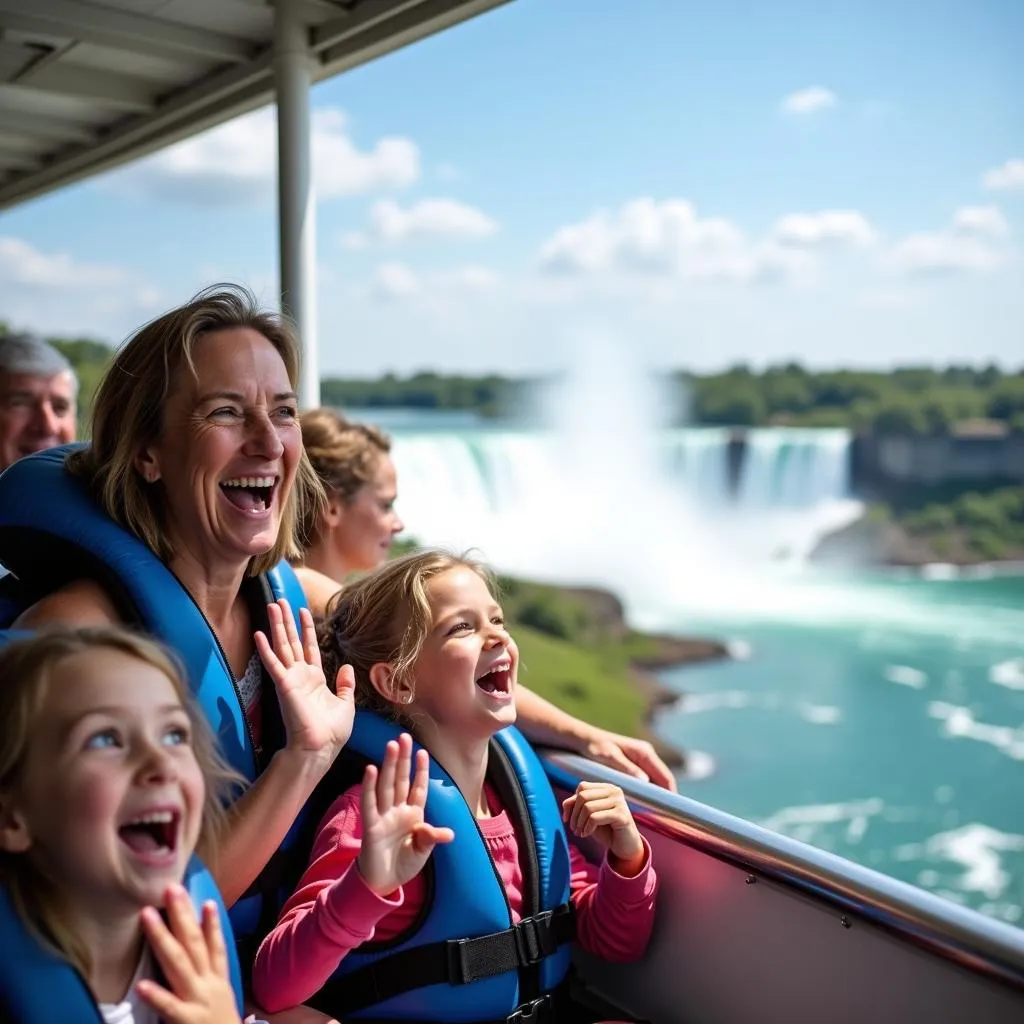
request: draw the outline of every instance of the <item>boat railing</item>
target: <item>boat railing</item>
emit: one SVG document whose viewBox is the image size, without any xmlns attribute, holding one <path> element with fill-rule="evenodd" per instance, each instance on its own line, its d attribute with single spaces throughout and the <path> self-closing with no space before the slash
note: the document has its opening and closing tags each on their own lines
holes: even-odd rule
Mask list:
<svg viewBox="0 0 1024 1024">
<path fill-rule="evenodd" d="M 662 884 L 655 937 L 642 965 L 596 965 L 581 957 L 585 971 L 632 1012 L 656 1021 L 677 1019 L 668 1008 L 679 1007 L 679 1019 L 707 1021 L 786 1020 L 990 1020 L 1024 1020 L 1024 931 L 904 882 L 721 811 L 565 752 L 543 751 L 545 767 L 559 793 L 571 792 L 581 779 L 614 782 L 624 789 L 643 832 L 651 843 Z"/>
</svg>

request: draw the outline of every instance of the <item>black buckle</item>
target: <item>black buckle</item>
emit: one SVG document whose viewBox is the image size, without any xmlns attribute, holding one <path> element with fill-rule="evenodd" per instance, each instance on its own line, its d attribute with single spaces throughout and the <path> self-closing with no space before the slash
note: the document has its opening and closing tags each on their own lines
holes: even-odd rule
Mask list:
<svg viewBox="0 0 1024 1024">
<path fill-rule="evenodd" d="M 520 1006 L 511 1014 L 506 1017 L 506 1024 L 553 1024 L 553 1015 L 549 1012 L 552 1008 L 552 1000 L 550 994 L 542 997 Z"/>
<path fill-rule="evenodd" d="M 458 939 L 456 940 L 448 940 L 446 944 L 449 970 L 449 984 L 465 984 L 469 972 L 465 954 L 465 949 L 468 939 Z"/>
<path fill-rule="evenodd" d="M 553 915 L 552 911 L 544 911 L 531 917 L 525 918 L 516 925 L 513 932 L 520 961 L 523 966 L 532 966 L 556 952 L 557 948 L 552 922 Z"/>
</svg>

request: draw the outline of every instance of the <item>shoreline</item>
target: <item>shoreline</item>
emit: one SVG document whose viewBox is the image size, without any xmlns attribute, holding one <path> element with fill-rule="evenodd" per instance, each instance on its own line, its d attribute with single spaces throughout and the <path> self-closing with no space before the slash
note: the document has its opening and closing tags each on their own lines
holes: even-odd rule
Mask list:
<svg viewBox="0 0 1024 1024">
<path fill-rule="evenodd" d="M 731 659 L 727 644 L 711 638 L 642 634 L 646 639 L 655 643 L 658 648 L 653 655 L 637 656 L 630 659 L 629 676 L 631 683 L 642 695 L 645 703 L 642 738 L 650 742 L 664 762 L 671 768 L 685 773 L 688 765 L 686 748 L 671 742 L 656 734 L 654 726 L 660 712 L 676 706 L 686 697 L 684 692 L 671 689 L 659 680 L 656 674 L 657 670 Z"/>
</svg>

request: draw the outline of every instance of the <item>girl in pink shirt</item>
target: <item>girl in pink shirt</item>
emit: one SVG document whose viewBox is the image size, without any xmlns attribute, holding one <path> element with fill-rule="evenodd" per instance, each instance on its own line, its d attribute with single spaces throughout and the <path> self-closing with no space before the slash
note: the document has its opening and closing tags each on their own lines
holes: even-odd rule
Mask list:
<svg viewBox="0 0 1024 1024">
<path fill-rule="evenodd" d="M 446 770 L 471 809 L 506 894 L 514 922 L 519 922 L 524 902 L 518 831 L 487 779 L 489 743 L 496 732 L 514 723 L 519 650 L 507 631 L 484 570 L 473 561 L 425 551 L 398 559 L 343 591 L 321 631 L 326 676 L 333 679 L 341 663 L 353 665 L 358 702 L 411 728 L 421 746 L 413 764 L 411 737 L 406 733 L 388 744 L 381 767 L 367 765 L 363 781 L 339 795 L 323 818 L 305 874 L 257 953 L 252 976 L 253 996 L 266 1011 L 274 1012 L 309 1001 L 328 980 L 344 957 L 367 942 L 394 939 L 413 927 L 428 896 L 421 871 L 436 845 L 453 841 L 453 831 L 430 824 L 424 818 L 430 756 Z M 588 952 L 609 960 L 628 961 L 643 956 L 652 930 L 657 884 L 648 844 L 637 829 L 620 788 L 609 784 L 583 782 L 562 804 L 562 817 L 570 833 L 595 840 L 606 851 L 602 864 L 595 868 L 572 846 L 570 890 L 577 921 L 577 939 Z"/>
</svg>

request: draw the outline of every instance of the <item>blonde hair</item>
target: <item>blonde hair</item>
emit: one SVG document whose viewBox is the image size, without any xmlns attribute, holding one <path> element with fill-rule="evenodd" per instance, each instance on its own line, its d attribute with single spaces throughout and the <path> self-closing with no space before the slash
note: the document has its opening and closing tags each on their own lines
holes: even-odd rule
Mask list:
<svg viewBox="0 0 1024 1024">
<path fill-rule="evenodd" d="M 332 686 L 342 665 L 351 664 L 355 675 L 357 704 L 403 722 L 399 703 L 388 700 L 379 693 L 370 680 L 370 670 L 376 663 L 391 665 L 394 693 L 400 684 L 410 682 L 411 671 L 433 624 L 427 586 L 437 576 L 452 569 L 466 568 L 478 574 L 494 593 L 493 576 L 483 564 L 467 557 L 436 550 L 414 552 L 389 562 L 341 591 L 330 603 L 319 633 L 325 675 Z"/>
<path fill-rule="evenodd" d="M 161 490 L 144 482 L 134 463 L 139 451 L 159 437 L 163 428 L 163 413 L 173 383 L 187 368 L 195 377 L 194 351 L 198 340 L 217 331 L 247 327 L 264 336 L 280 354 L 293 389 L 299 386 L 299 346 L 291 325 L 280 315 L 260 309 L 253 293 L 237 285 L 215 285 L 139 329 L 118 351 L 99 384 L 92 407 L 91 447 L 71 455 L 66 462 L 70 471 L 86 480 L 96 500 L 110 517 L 144 541 L 164 563 L 175 555 L 163 528 Z M 264 572 L 285 558 L 297 558 L 302 548 L 301 524 L 323 513 L 325 493 L 307 457 L 302 453 L 293 487 L 284 504 L 278 536 L 271 550 L 252 559 L 249 569 L 251 576 Z"/>
<path fill-rule="evenodd" d="M 215 861 L 217 843 L 227 825 L 226 803 L 243 781 L 219 756 L 213 734 L 191 697 L 176 659 L 164 646 L 121 627 L 62 627 L 43 630 L 29 638 L 12 642 L 0 650 L 0 794 L 16 793 L 23 783 L 32 737 L 41 716 L 55 672 L 64 660 L 91 651 L 107 650 L 119 652 L 156 668 L 170 680 L 188 715 L 192 728 L 192 747 L 203 776 L 206 790 L 197 852 L 211 863 Z M 66 922 L 58 881 L 48 877 L 29 853 L 1 852 L 0 857 L 0 883 L 10 895 L 16 911 L 26 926 L 88 978 L 91 961 L 90 952 Z"/>
<path fill-rule="evenodd" d="M 318 408 L 305 413 L 301 417 L 303 445 L 312 466 L 325 488 L 336 492 L 344 503 L 350 504 L 363 486 L 372 481 L 381 459 L 391 451 L 391 441 L 388 435 L 374 426 L 350 420 L 332 409 Z M 307 540 L 315 537 L 319 531 L 319 509 L 316 516 L 307 516 L 302 531 Z"/>
</svg>

